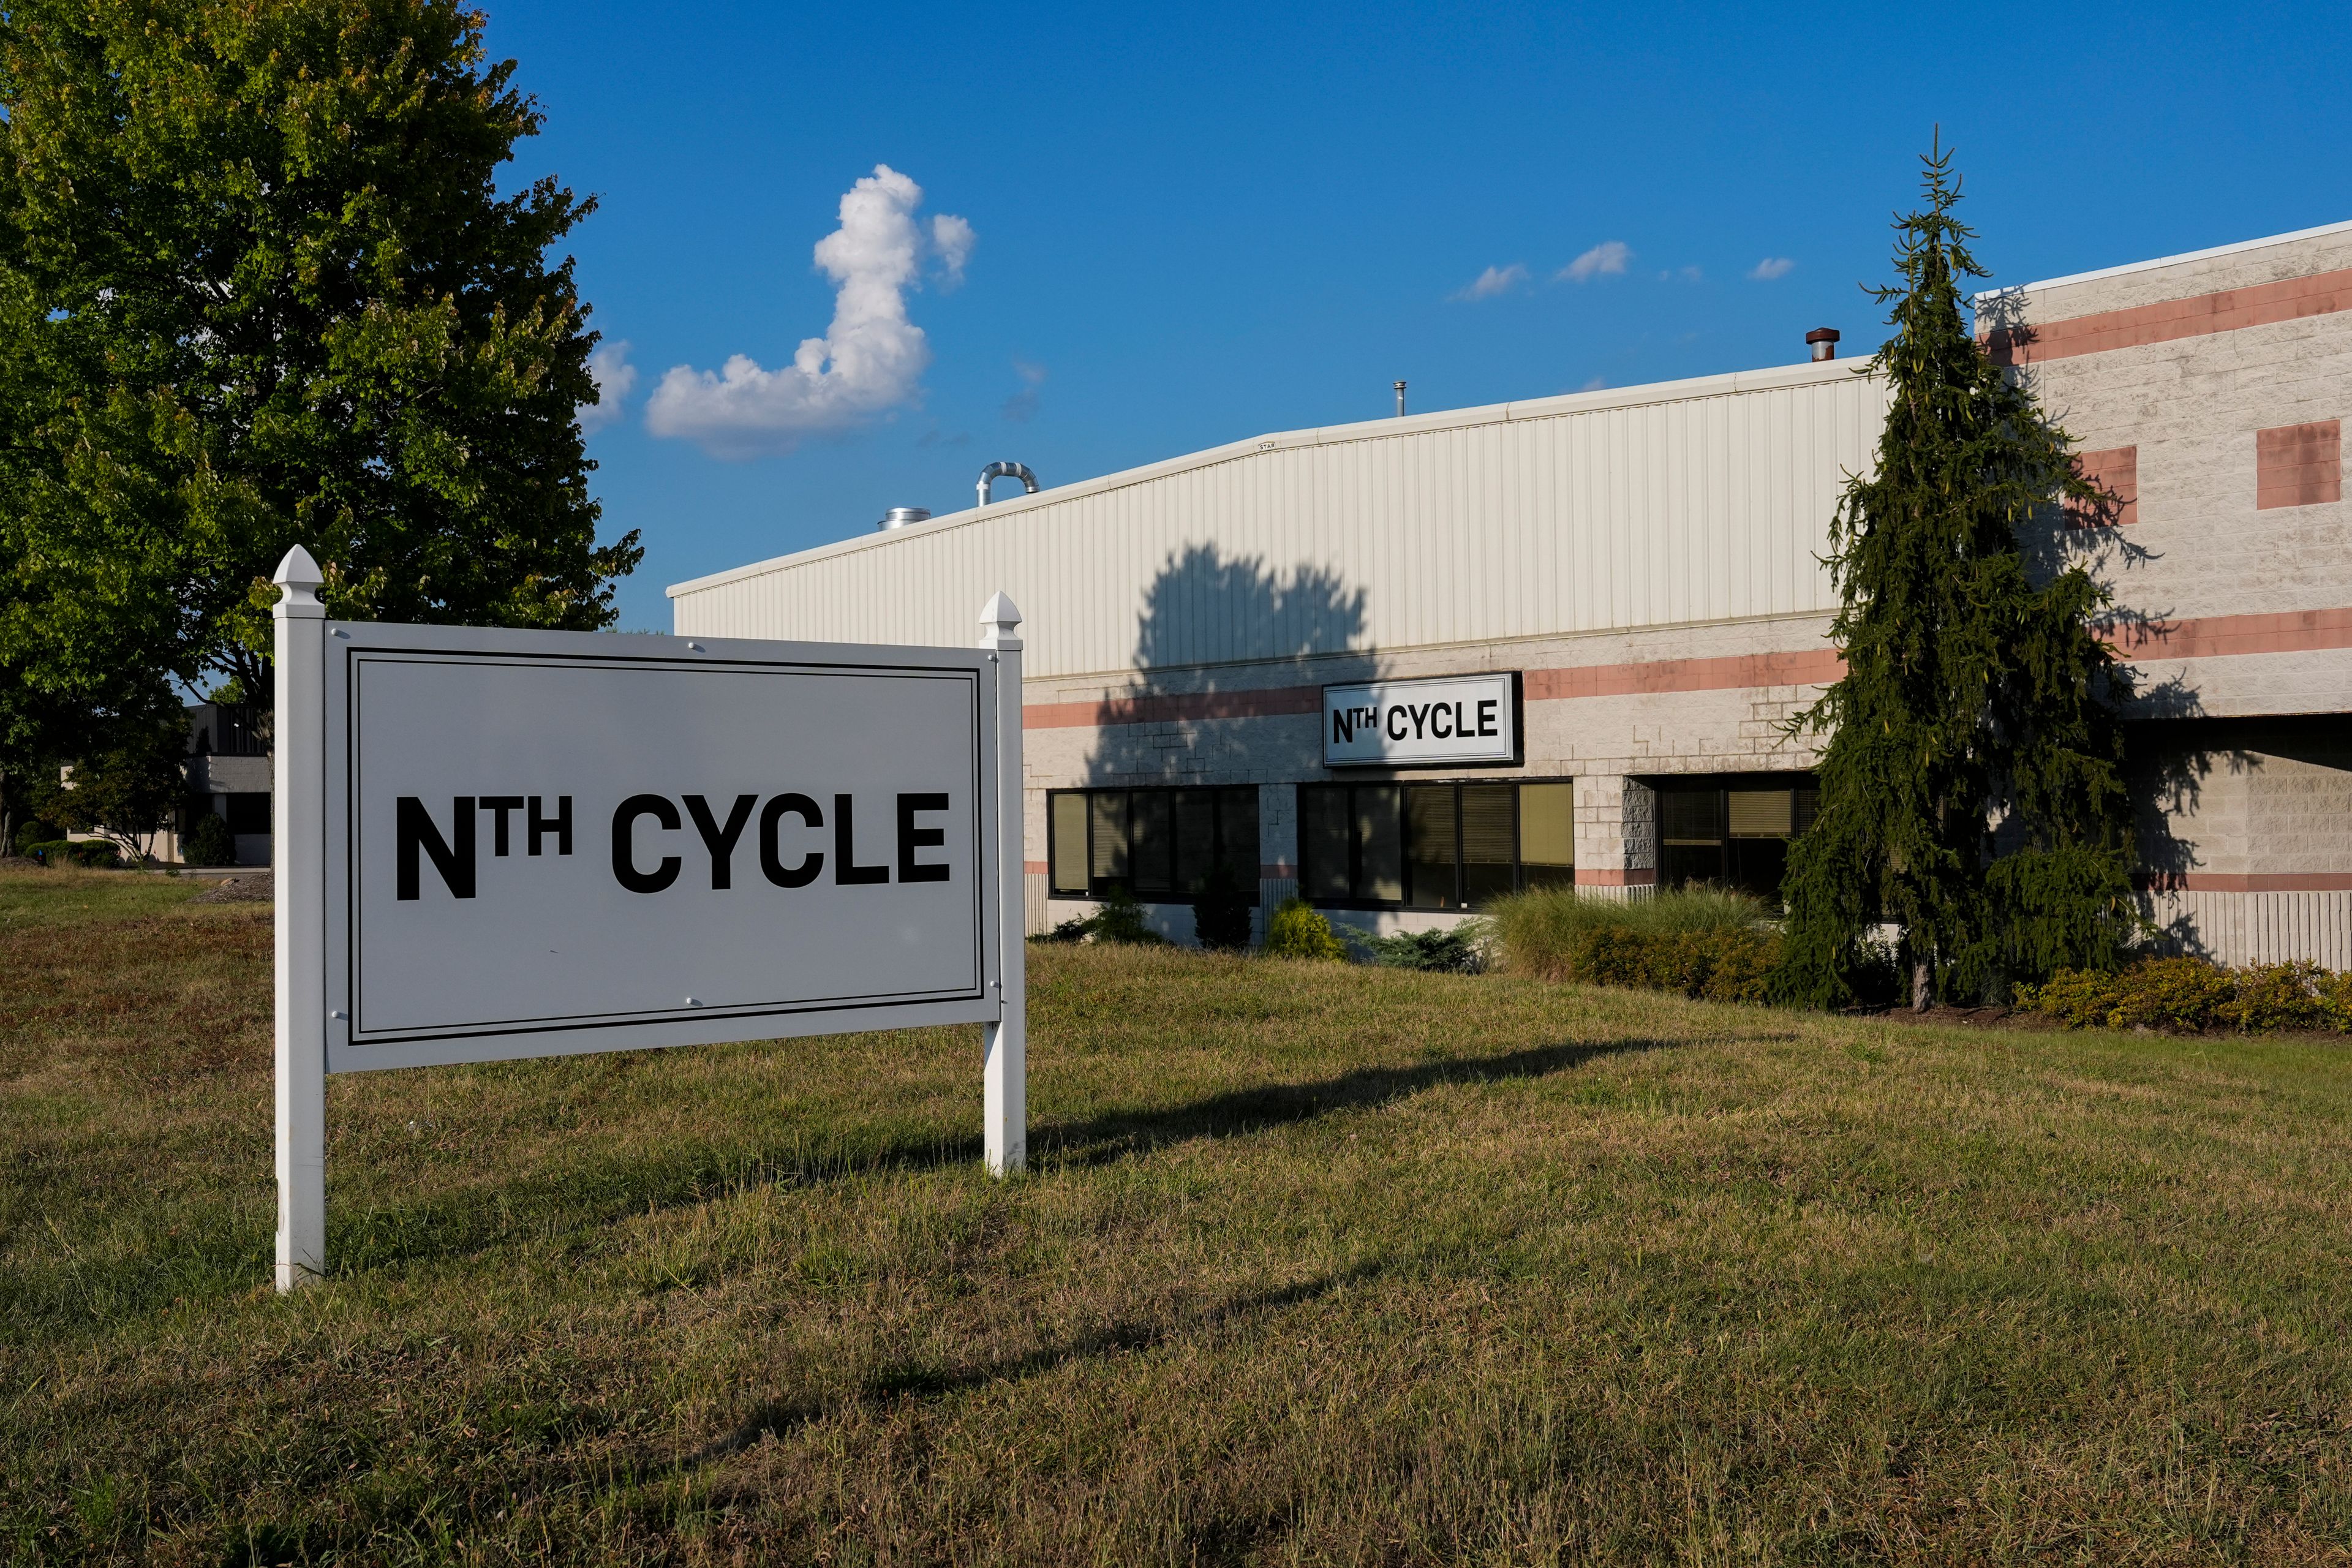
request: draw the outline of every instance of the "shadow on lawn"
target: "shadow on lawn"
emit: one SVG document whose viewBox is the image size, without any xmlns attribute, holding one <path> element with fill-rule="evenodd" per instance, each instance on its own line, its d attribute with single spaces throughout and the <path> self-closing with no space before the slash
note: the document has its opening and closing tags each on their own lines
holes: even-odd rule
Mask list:
<svg viewBox="0 0 2352 1568">
<path fill-rule="evenodd" d="M 1604 1042 L 1549 1045 L 1494 1057 L 1454 1058 L 1403 1066 L 1359 1068 L 1328 1079 L 1301 1084 L 1277 1084 L 1230 1091 L 1182 1105 L 1099 1116 L 1086 1121 L 1040 1129 L 1031 1138 L 1032 1150 L 1068 1164 L 1096 1163 L 1160 1149 L 1178 1142 L 1242 1135 L 1342 1111 L 1384 1105 L 1445 1084 L 1480 1084 L 1536 1078 L 1572 1069 L 1597 1058 L 1664 1047 L 1677 1043 L 1668 1039 L 1634 1037 Z"/>
<path fill-rule="evenodd" d="M 1371 1260 L 1342 1271 L 1276 1289 L 1247 1293 L 1160 1321 L 1118 1321 L 1028 1352 L 959 1368 L 902 1363 L 880 1368 L 845 1398 L 773 1401 L 760 1405 L 728 1435 L 683 1458 L 681 1468 L 705 1464 L 755 1445 L 767 1436 L 785 1437 L 800 1427 L 852 1406 L 879 1405 L 903 1399 L 930 1400 L 993 1384 L 1025 1379 L 1077 1362 L 1140 1352 L 1322 1298 L 1344 1287 L 1377 1277 L 1385 1266 Z"/>
<path fill-rule="evenodd" d="M 761 1185 L 814 1184 L 891 1172 L 916 1172 L 977 1164 L 982 1153 L 977 1136 L 867 1136 L 817 1149 L 797 1133 L 767 1148 L 689 1151 L 625 1162 L 601 1161 L 515 1176 L 490 1191 L 469 1187 L 417 1203 L 331 1207 L 330 1256 L 337 1277 L 471 1254 L 525 1237 L 577 1235 L 626 1216 L 691 1205 Z M 1454 1058 L 1402 1066 L 1360 1068 L 1322 1080 L 1236 1089 L 1171 1107 L 1149 1107 L 1032 1129 L 1033 1158 L 1070 1167 L 1102 1163 L 1192 1141 L 1236 1136 L 1343 1111 L 1390 1103 L 1444 1084 L 1504 1082 L 1567 1071 L 1595 1058 L 1668 1046 L 1670 1039 L 1629 1038 L 1612 1041 L 1546 1046 L 1493 1057 Z"/>
</svg>

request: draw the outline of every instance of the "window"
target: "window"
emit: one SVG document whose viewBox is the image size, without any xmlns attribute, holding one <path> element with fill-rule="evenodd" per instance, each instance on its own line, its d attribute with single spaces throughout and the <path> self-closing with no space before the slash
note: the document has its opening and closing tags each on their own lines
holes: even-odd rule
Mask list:
<svg viewBox="0 0 2352 1568">
<path fill-rule="evenodd" d="M 1656 782 L 1660 841 L 1660 885 L 1666 889 L 1706 883 L 1744 890 L 1777 905 L 1790 841 L 1811 826 L 1818 804 L 1818 789 L 1811 776 L 1735 775 Z"/>
<path fill-rule="evenodd" d="M 1328 904 L 1452 910 L 1467 909 L 1516 889 L 1572 884 L 1574 879 L 1572 785 L 1565 781 L 1537 784 L 1502 783 L 1312 784 L 1299 786 L 1301 891 L 1311 901 Z"/>
<path fill-rule="evenodd" d="M 224 814 L 226 825 L 232 834 L 268 834 L 272 833 L 271 795 L 267 792 L 236 792 L 221 796 L 225 803 Z"/>
<path fill-rule="evenodd" d="M 1222 860 L 1255 902 L 1260 866 L 1256 786 L 1182 789 L 1164 788 L 1061 791 L 1048 792 L 1049 890 L 1055 897 L 1098 897 L 1122 885 L 1145 902 L 1189 902 L 1213 866 Z"/>
</svg>

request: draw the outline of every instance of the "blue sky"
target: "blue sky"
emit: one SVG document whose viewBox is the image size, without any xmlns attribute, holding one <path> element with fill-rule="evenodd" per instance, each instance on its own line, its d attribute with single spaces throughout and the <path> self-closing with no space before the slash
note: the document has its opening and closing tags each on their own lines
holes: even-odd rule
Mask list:
<svg viewBox="0 0 2352 1568">
<path fill-rule="evenodd" d="M 589 437 L 607 531 L 643 530 L 646 562 L 620 592 L 624 627 L 667 629 L 667 584 L 867 531 L 887 505 L 961 508 L 983 461 L 1024 460 L 1050 487 L 1265 431 L 1383 416 L 1401 376 L 1418 411 L 1796 361 L 1808 327 L 1838 326 L 1850 352 L 1875 344 L 1881 324 L 1855 285 L 1886 277 L 1889 215 L 1916 194 L 1916 159 L 1937 121 L 1957 148 L 1994 281 L 2017 282 L 2351 218 L 2352 7 L 1279 7 L 664 6 L 490 0 L 489 42 L 548 115 L 513 173 L 551 172 L 604 204 L 572 240 L 594 325 L 626 348 L 635 386 Z M 835 320 L 836 282 L 812 263 L 854 184 L 881 163 L 921 187 L 877 193 L 866 215 L 919 247 L 904 289 L 850 256 L 856 321 L 882 320 L 884 356 L 793 381 L 793 351 Z M 712 373 L 739 353 L 776 375 L 745 403 L 679 386 L 660 436 L 646 416 L 672 366 Z M 947 274 L 961 239 L 930 226 L 940 214 L 966 219 L 973 238 L 955 287 Z"/>
</svg>

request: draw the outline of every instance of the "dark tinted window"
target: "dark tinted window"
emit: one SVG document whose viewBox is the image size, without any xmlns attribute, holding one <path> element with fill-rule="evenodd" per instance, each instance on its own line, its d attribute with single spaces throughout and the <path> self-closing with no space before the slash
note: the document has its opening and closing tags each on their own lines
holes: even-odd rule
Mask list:
<svg viewBox="0 0 2352 1568">
<path fill-rule="evenodd" d="M 1230 867 L 1241 886 L 1255 900 L 1260 867 L 1256 786 L 1184 789 L 1123 789 L 1049 792 L 1047 804 L 1049 888 L 1055 897 L 1098 897 L 1121 885 L 1147 901 L 1189 901 L 1219 859 Z"/>
<path fill-rule="evenodd" d="M 1310 900 L 1323 903 L 1450 910 L 1469 908 L 1514 889 L 1573 883 L 1572 784 L 1549 782 L 1524 784 L 1511 783 L 1315 784 L 1299 788 L 1301 891 Z"/>
</svg>

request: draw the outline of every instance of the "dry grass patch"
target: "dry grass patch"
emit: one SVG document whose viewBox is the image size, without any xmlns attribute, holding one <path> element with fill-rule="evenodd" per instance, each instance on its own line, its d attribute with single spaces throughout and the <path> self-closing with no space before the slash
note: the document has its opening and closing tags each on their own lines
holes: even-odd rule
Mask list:
<svg viewBox="0 0 2352 1568">
<path fill-rule="evenodd" d="M 2310 1041 L 2185 1040 L 1887 1026 L 1541 984 L 1132 950 L 1033 950 L 1034 1174 L 1003 1184 L 978 1173 L 976 1030 L 796 1042 L 336 1079 L 330 1090 L 332 1281 L 287 1300 L 269 1294 L 268 923 L 154 879 L 0 875 L 0 1554 L 29 1562 L 1588 1563 L 2328 1562 L 2352 1551 L 2352 1363 L 2342 1281 L 2352 1257 L 2352 1057 Z"/>
</svg>

